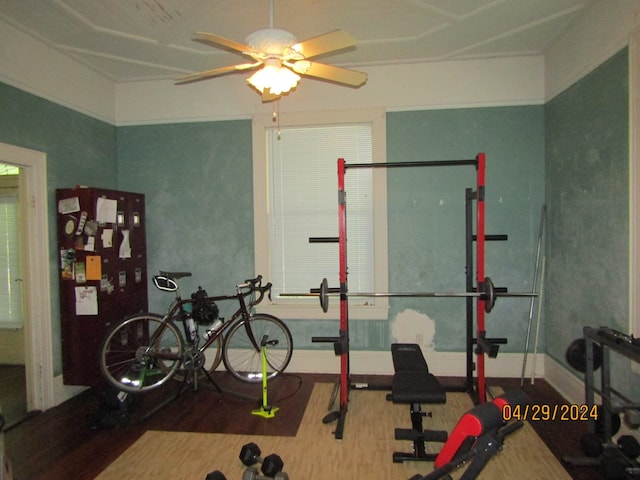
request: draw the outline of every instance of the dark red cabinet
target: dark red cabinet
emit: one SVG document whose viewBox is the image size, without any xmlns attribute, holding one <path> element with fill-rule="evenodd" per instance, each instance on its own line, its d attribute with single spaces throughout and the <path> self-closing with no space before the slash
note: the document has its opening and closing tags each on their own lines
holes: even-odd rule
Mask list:
<svg viewBox="0 0 640 480">
<path fill-rule="evenodd" d="M 145 224 L 145 200 L 143 194 L 95 188 L 56 189 L 60 299 L 60 310 L 63 368 L 63 380 L 65 384 L 94 386 L 103 383 L 98 362 L 99 346 L 108 328 L 125 316 L 148 310 Z"/>
</svg>

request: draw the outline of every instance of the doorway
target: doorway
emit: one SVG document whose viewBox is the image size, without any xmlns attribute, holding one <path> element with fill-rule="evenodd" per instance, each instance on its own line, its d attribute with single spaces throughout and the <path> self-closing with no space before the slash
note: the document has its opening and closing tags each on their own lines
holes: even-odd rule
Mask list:
<svg viewBox="0 0 640 480">
<path fill-rule="evenodd" d="M 27 417 L 26 386 L 24 352 L 24 319 L 22 301 L 22 280 L 21 259 L 24 254 L 20 247 L 24 243 L 21 237 L 19 193 L 19 179 L 20 167 L 0 163 L 0 406 L 7 428 Z"/>
<path fill-rule="evenodd" d="M 0 143 L 0 163 L 18 167 L 20 172 L 18 186 L 18 202 L 20 206 L 20 224 L 23 247 L 21 287 L 23 298 L 23 320 L 24 374 L 27 411 L 44 410 L 54 406 L 54 393 L 52 347 L 51 282 L 49 267 L 49 250 L 47 216 L 46 157 L 44 153 L 7 144 Z"/>
</svg>

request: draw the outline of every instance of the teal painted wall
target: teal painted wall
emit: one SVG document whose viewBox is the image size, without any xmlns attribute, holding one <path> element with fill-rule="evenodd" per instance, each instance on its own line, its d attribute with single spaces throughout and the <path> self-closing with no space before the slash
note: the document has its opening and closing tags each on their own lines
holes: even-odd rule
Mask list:
<svg viewBox="0 0 640 480">
<path fill-rule="evenodd" d="M 193 278 L 183 281 L 186 292 L 201 285 L 211 292 L 231 293 L 235 283 L 254 274 L 251 121 L 237 121 L 120 127 L 117 135 L 119 188 L 146 194 L 149 272 L 165 269 L 193 271 Z M 530 289 L 539 212 L 543 196 L 543 108 L 539 106 L 413 112 L 388 114 L 388 161 L 472 158 L 481 150 L 488 154 L 487 223 L 489 233 L 508 233 L 510 241 L 488 247 L 487 272 L 498 284 L 514 290 Z M 388 171 L 390 289 L 397 290 L 465 290 L 464 253 L 464 188 L 476 186 L 474 167 Z M 390 318 L 406 307 L 438 317 L 437 350 L 464 350 L 464 300 L 405 301 L 393 299 Z M 501 300 L 491 316 L 491 332 L 514 339 L 506 348 L 521 349 L 528 303 L 521 300 Z M 387 350 L 391 341 L 389 320 L 352 323 L 352 349 Z M 297 348 L 331 348 L 325 344 L 312 344 L 311 337 L 337 335 L 337 319 L 307 321 L 289 320 Z M 150 306 L 157 310 L 166 306 L 166 294 L 151 291 Z"/>
<path fill-rule="evenodd" d="M 107 188 L 117 188 L 117 175 L 115 157 L 116 128 L 108 124 L 5 84 L 0 83 L 0 142 L 43 152 L 47 154 L 47 178 L 50 231 L 49 235 L 51 284 L 52 288 L 52 322 L 54 374 L 60 374 L 62 370 L 58 289 L 58 256 L 57 251 L 55 190 L 59 188 L 72 187 L 79 184 Z"/>
<path fill-rule="evenodd" d="M 629 81 L 628 52 L 625 48 L 547 104 L 545 109 L 546 125 L 546 187 L 548 211 L 546 302 L 547 334 L 547 353 L 566 366 L 565 351 L 572 340 L 582 336 L 582 326 L 608 326 L 629 332 L 628 290 L 629 286 L 629 149 Z M 616 369 L 617 375 L 631 376 L 627 365 Z M 638 381 L 634 375 L 621 383 L 629 385 Z"/>
<path fill-rule="evenodd" d="M 119 188 L 144 193 L 146 198 L 148 269 L 151 274 L 160 270 L 189 271 L 194 275 L 180 282 L 188 295 L 200 285 L 211 294 L 233 294 L 235 285 L 254 275 L 253 196 L 251 126 L 251 120 L 227 121 L 123 127 L 117 129 Z M 150 297 L 150 309 L 162 311 L 168 305 L 169 297 L 151 286 Z M 230 301 L 221 305 L 221 315 L 225 316 L 225 307 L 231 307 Z"/>
<path fill-rule="evenodd" d="M 544 111 L 542 106 L 460 109 L 387 113 L 387 140 L 388 162 L 473 159 L 479 151 L 486 153 L 486 234 L 508 234 L 507 242 L 487 242 L 485 272 L 497 286 L 508 287 L 510 291 L 531 291 L 533 276 L 540 210 L 544 199 Z M 476 170 L 469 166 L 388 169 L 389 290 L 394 291 L 465 291 L 465 188 L 476 190 Z M 402 310 L 410 309 L 426 315 L 435 321 L 434 348 L 441 351 L 465 351 L 466 301 L 459 299 L 392 298 L 389 318 L 394 319 Z M 508 337 L 508 343 L 500 351 L 522 351 L 528 317 L 529 299 L 500 298 L 491 314 L 486 317 L 487 337 Z M 377 348 L 388 349 L 391 336 L 380 338 Z"/>
</svg>

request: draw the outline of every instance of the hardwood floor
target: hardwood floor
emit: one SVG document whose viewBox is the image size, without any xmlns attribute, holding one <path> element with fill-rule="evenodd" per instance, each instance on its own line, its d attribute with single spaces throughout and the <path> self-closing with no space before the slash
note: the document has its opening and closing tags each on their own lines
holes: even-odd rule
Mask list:
<svg viewBox="0 0 640 480">
<path fill-rule="evenodd" d="M 23 365 L 0 365 L 0 409 L 5 421 L 5 428 L 9 428 L 13 425 L 23 420 L 27 415 L 26 389 L 25 382 L 25 370 Z"/>
<path fill-rule="evenodd" d="M 315 382 L 336 382 L 336 375 L 303 374 L 299 375 L 289 374 L 270 382 L 270 392 L 277 392 L 271 400 L 287 414 L 278 416 L 268 422 L 261 422 L 249 412 L 260 404 L 261 392 L 259 386 L 247 386 L 231 380 L 223 372 L 215 380 L 228 393 L 222 394 L 205 385 L 196 392 L 188 390 L 150 417 L 142 419 L 160 401 L 156 393 L 138 397 L 129 406 L 131 413 L 128 419 L 120 425 L 109 428 L 96 428 L 96 414 L 99 410 L 102 392 L 88 391 L 57 407 L 32 417 L 5 432 L 5 442 L 8 456 L 12 460 L 15 480 L 45 480 L 50 479 L 91 480 L 121 454 L 147 430 L 169 430 L 280 435 L 294 435 Z M 579 440 L 586 428 L 582 422 L 540 421 L 531 424 L 556 457 L 581 456 Z M 543 380 L 537 380 L 534 386 L 525 383 L 524 389 L 533 404 L 567 404 L 565 400 Z M 598 470 L 590 467 L 566 466 L 573 479 L 594 480 L 605 478 Z M 501 387 L 506 390 L 519 387 L 519 379 L 493 379 L 488 382 L 489 387 Z M 389 377 L 354 377 L 352 381 L 388 384 Z M 445 387 L 458 379 L 441 379 Z M 542 471 L 540 478 L 547 478 Z"/>
</svg>

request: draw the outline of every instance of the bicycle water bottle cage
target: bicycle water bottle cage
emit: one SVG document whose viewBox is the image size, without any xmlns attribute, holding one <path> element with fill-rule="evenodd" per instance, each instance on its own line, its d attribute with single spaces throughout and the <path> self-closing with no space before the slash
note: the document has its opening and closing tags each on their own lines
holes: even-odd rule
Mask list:
<svg viewBox="0 0 640 480">
<path fill-rule="evenodd" d="M 219 310 L 214 301 L 207 299 L 208 295 L 206 291 L 199 286 L 197 291 L 191 294 L 191 299 L 194 300 L 192 307 L 192 316 L 197 323 L 201 325 L 212 325 L 218 318 Z"/>
</svg>

